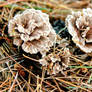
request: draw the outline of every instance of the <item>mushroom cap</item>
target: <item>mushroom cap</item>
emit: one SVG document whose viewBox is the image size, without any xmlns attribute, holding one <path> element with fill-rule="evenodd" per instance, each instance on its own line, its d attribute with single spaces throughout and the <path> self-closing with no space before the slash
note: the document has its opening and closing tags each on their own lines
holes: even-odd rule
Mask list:
<svg viewBox="0 0 92 92">
<path fill-rule="evenodd" d="M 9 22 L 8 28 L 8 32 L 10 36 L 14 37 L 14 41 L 13 43 L 18 46 L 22 46 L 22 49 L 26 52 L 31 54 L 35 54 L 39 52 L 41 52 L 41 53 L 45 51 L 48 51 L 55 41 L 56 37 L 56 34 L 49 21 L 49 17 L 48 15 L 44 13 L 39 10 L 32 9 L 28 9 L 23 12 L 23 13 L 15 15 Z M 17 42 L 18 40 L 18 44 Z"/>
<path fill-rule="evenodd" d="M 88 8 L 87 9 L 83 9 L 82 12 L 78 11 L 79 12 L 72 12 L 72 14 L 67 16 L 66 20 L 65 20 L 67 28 L 68 28 L 68 30 L 72 37 L 72 39 L 77 46 L 81 48 L 80 49 L 87 53 L 88 53 L 92 52 L 92 9 Z"/>
</svg>

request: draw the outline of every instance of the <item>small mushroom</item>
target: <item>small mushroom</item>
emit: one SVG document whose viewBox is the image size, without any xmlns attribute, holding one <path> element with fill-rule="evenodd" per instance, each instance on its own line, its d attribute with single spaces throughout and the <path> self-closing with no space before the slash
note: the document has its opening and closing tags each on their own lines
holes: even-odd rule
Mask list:
<svg viewBox="0 0 92 92">
<path fill-rule="evenodd" d="M 60 72 L 63 73 L 63 69 L 64 70 L 67 68 L 70 61 L 70 57 L 71 55 L 68 48 L 64 48 L 64 50 L 61 50 L 63 51 L 56 53 L 58 54 L 52 53 L 51 53 L 39 60 L 39 62 L 42 66 L 47 67 L 47 74 L 51 75 L 54 74 L 55 75 Z M 57 51 L 58 50 L 54 51 L 57 52 Z"/>
</svg>

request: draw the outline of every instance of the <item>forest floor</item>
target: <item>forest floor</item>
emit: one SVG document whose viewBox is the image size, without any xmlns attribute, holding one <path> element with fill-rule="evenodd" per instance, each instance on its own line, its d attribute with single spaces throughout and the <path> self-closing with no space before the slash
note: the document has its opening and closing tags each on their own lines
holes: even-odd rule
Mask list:
<svg viewBox="0 0 92 92">
<path fill-rule="evenodd" d="M 65 19 L 72 11 L 77 12 L 75 11 L 80 11 L 84 8 L 92 8 L 92 0 L 0 0 L 0 92 L 92 92 L 92 55 L 87 53 L 84 53 L 80 48 L 76 46 L 76 44 L 72 41 L 71 36 L 68 32 L 68 31 L 65 25 Z M 43 12 L 48 14 L 50 18 L 50 22 L 52 26 L 55 30 L 58 36 L 59 34 L 60 38 L 61 42 L 62 40 L 62 46 L 64 47 L 57 49 L 57 44 L 56 46 L 51 48 L 51 50 L 47 53 L 53 53 L 54 48 L 58 57 L 58 53 L 63 53 L 62 55 L 64 55 L 63 51 L 64 49 L 68 48 L 71 55 L 69 58 L 69 62 L 67 65 L 67 67 L 60 72 L 55 74 L 49 74 L 46 72 L 51 71 L 49 72 L 54 71 L 49 68 L 54 66 L 45 67 L 41 65 L 38 61 L 42 57 L 38 54 L 32 55 L 23 51 L 20 47 L 15 46 L 13 43 L 13 38 L 9 36 L 8 31 L 8 26 L 9 20 L 13 18 L 17 13 L 20 13 L 27 9 L 29 9 L 33 8 L 37 10 L 41 10 Z M 61 67 L 63 67 L 63 63 L 67 64 L 62 59 L 61 63 Z"/>
</svg>

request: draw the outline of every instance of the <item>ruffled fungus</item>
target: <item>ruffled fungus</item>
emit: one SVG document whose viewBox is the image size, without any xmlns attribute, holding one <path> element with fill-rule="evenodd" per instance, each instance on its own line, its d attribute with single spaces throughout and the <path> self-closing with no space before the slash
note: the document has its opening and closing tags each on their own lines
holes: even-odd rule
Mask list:
<svg viewBox="0 0 92 92">
<path fill-rule="evenodd" d="M 70 57 L 71 55 L 68 48 L 65 48 L 65 49 L 55 54 L 56 53 L 51 53 L 39 60 L 40 64 L 45 67 L 47 67 L 47 74 L 51 74 L 50 75 L 59 73 L 59 72 L 63 73 L 63 69 L 64 70 L 67 68 L 70 61 Z M 58 50 L 54 51 L 57 52 L 57 51 Z"/>
<path fill-rule="evenodd" d="M 83 11 L 74 12 L 70 15 L 67 16 L 66 21 L 66 25 L 68 29 L 68 30 L 72 37 L 72 39 L 76 45 L 80 47 L 80 49 L 87 53 L 88 53 L 92 52 L 92 9 L 88 8 L 86 9 L 81 10 Z"/>
<path fill-rule="evenodd" d="M 14 38 L 13 43 L 17 46 L 22 46 L 22 49 L 26 52 L 31 54 L 35 54 L 39 52 L 42 53 L 49 50 L 49 49 L 53 44 L 55 42 L 56 34 L 51 25 L 49 22 L 49 16 L 47 14 L 43 13 L 39 10 L 32 9 L 28 9 L 23 12 L 23 13 L 15 15 L 15 17 L 9 21 L 9 23 L 8 28 L 9 28 L 8 32 L 10 36 Z"/>
</svg>

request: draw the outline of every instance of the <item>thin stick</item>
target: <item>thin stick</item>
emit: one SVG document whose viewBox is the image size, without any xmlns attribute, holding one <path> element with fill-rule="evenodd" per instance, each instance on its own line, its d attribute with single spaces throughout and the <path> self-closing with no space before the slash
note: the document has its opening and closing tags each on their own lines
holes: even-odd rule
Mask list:
<svg viewBox="0 0 92 92">
<path fill-rule="evenodd" d="M 67 81 L 57 78 L 55 79 L 57 80 L 64 83 L 68 84 L 75 87 L 80 88 L 83 90 L 88 91 L 86 92 L 90 92 L 90 90 L 88 90 L 79 86 L 73 84 Z"/>
</svg>

